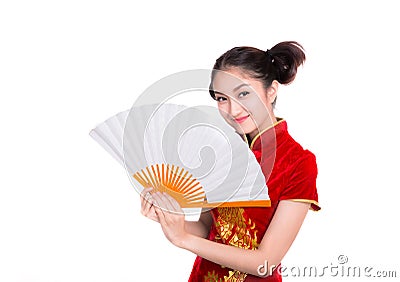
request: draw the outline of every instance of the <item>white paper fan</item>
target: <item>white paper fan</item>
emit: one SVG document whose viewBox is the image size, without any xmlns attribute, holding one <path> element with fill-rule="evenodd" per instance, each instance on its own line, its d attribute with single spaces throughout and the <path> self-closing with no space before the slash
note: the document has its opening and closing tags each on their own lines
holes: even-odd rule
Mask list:
<svg viewBox="0 0 400 282">
<path fill-rule="evenodd" d="M 108 119 L 91 131 L 90 135 L 112 155 L 121 164 L 125 165 L 132 182 L 139 191 L 146 187 L 153 187 L 157 190 L 167 192 L 177 200 L 187 215 L 192 213 L 199 214 L 200 208 L 243 206 L 270 206 L 269 198 L 265 178 L 257 161 L 245 142 L 241 138 L 222 118 L 217 109 L 210 107 L 188 107 L 181 105 L 169 104 L 155 105 L 136 106 L 129 111 L 122 112 Z"/>
</svg>

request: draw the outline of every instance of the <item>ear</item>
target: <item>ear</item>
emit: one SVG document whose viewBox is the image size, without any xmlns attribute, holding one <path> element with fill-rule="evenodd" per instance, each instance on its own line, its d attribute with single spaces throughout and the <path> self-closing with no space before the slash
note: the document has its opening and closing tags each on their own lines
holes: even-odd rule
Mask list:
<svg viewBox="0 0 400 282">
<path fill-rule="evenodd" d="M 276 100 L 276 99 L 278 91 L 279 83 L 275 80 L 273 80 L 271 85 L 268 87 L 267 92 L 267 99 L 270 105 L 271 104 Z"/>
</svg>

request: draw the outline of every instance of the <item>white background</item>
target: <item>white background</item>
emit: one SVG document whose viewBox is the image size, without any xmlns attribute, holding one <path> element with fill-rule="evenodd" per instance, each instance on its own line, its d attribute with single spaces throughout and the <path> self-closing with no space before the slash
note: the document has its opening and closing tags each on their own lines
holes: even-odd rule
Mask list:
<svg viewBox="0 0 400 282">
<path fill-rule="evenodd" d="M 396 1 L 199 1 L 82 1 L 2 1 L 0 5 L 0 121 L 1 125 L 0 172 L 0 281 L 12 282 L 37 281 L 187 281 L 195 255 L 171 245 L 164 237 L 158 225 L 142 217 L 139 211 L 139 199 L 123 169 L 88 135 L 89 130 L 108 117 L 131 106 L 139 95 L 154 82 L 175 72 L 198 68 L 211 68 L 216 58 L 231 47 L 245 45 L 266 49 L 283 40 L 297 40 L 306 48 L 307 60 L 293 85 L 281 87 L 277 105 L 277 114 L 287 119 L 290 133 L 303 145 L 316 154 L 319 168 L 318 189 L 322 210 L 317 213 L 310 212 L 295 242 L 282 263 L 288 266 L 336 266 L 339 254 L 348 256 L 348 266 L 370 266 L 377 270 L 400 270 L 398 215 L 399 165 L 399 84 L 400 45 L 398 39 L 399 18 Z M 331 277 L 327 275 L 313 280 L 354 280 L 349 278 Z M 289 276 L 285 281 L 310 281 L 294 277 Z M 376 281 L 395 281 L 381 278 Z"/>
</svg>

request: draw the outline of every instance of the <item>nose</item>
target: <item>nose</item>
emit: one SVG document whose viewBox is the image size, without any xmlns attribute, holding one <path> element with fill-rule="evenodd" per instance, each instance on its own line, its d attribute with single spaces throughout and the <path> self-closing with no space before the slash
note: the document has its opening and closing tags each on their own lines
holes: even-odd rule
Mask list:
<svg viewBox="0 0 400 282">
<path fill-rule="evenodd" d="M 230 102 L 230 113 L 233 118 L 239 117 L 241 113 L 243 110 L 243 108 L 241 104 L 233 99 L 231 99 Z"/>
</svg>

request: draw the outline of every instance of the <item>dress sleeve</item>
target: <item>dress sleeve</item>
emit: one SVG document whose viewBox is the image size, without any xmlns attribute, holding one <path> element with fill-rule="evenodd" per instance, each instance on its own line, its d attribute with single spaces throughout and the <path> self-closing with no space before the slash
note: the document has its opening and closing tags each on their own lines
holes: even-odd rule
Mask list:
<svg viewBox="0 0 400 282">
<path fill-rule="evenodd" d="M 305 202 L 311 204 L 310 209 L 316 211 L 321 210 L 318 201 L 318 195 L 316 185 L 316 180 L 318 172 L 315 155 L 309 151 L 307 149 L 304 155 L 300 159 L 296 161 L 293 167 L 289 173 L 288 180 L 288 184 L 282 192 L 279 198 L 281 200 L 290 200 L 298 202 Z"/>
</svg>

